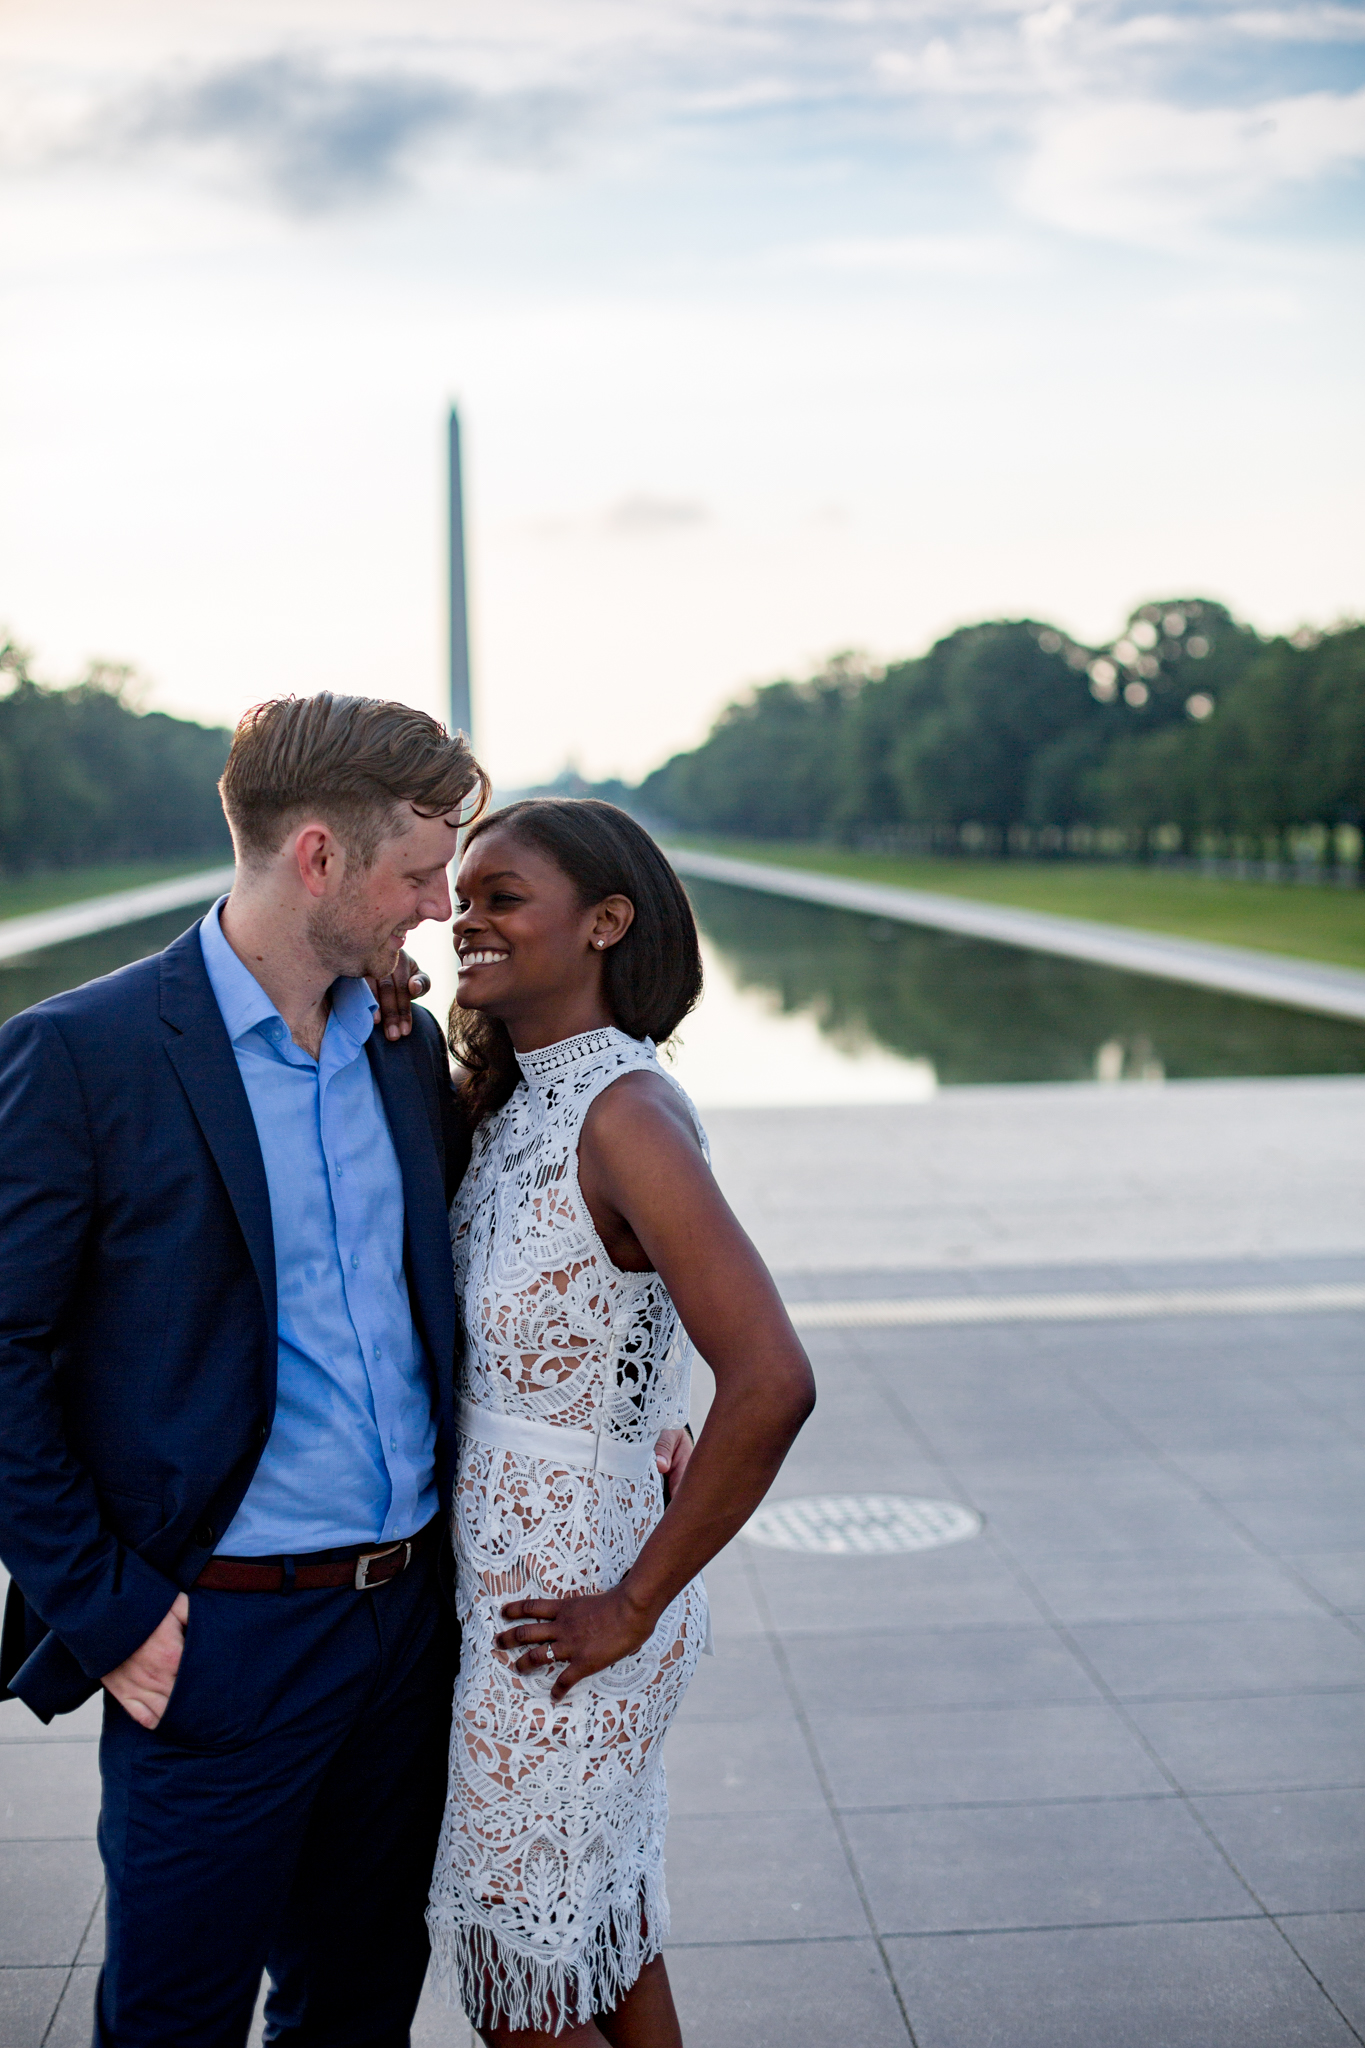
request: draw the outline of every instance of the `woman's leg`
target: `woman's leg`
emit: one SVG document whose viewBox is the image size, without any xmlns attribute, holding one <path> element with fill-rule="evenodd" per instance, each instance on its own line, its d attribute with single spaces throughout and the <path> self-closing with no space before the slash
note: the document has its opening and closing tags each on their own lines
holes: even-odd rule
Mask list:
<svg viewBox="0 0 1365 2048">
<path fill-rule="evenodd" d="M 682 2048 L 682 2038 L 663 1956 L 657 1956 L 643 1970 L 630 1990 L 612 2012 L 596 2015 L 596 2025 L 611 2048 Z"/>
<path fill-rule="evenodd" d="M 498 2027 L 477 2030 L 488 2048 L 682 2048 L 682 2039 L 664 1961 L 661 1955 L 648 1964 L 613 2012 L 596 2015 L 591 2023 L 556 2033 Z"/>
</svg>

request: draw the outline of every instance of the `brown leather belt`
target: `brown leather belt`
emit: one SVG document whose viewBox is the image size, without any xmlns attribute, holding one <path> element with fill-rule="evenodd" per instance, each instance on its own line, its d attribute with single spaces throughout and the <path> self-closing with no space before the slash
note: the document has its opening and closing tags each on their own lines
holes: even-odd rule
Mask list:
<svg viewBox="0 0 1365 2048">
<path fill-rule="evenodd" d="M 435 1527 L 434 1521 L 412 1538 L 379 1548 L 358 1549 L 349 1554 L 318 1560 L 301 1559 L 291 1563 L 281 1558 L 252 1559 L 222 1556 L 211 1557 L 194 1583 L 208 1590 L 278 1592 L 288 1584 L 298 1590 L 350 1587 L 356 1590 L 370 1590 L 399 1575 L 425 1543 Z"/>
</svg>

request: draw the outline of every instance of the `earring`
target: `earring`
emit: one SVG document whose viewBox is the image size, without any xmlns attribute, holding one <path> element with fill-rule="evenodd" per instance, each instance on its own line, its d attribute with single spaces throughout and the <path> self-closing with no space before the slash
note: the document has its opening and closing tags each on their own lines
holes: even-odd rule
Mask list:
<svg viewBox="0 0 1365 2048">
<path fill-rule="evenodd" d="M 605 945 L 605 940 L 599 938 L 599 939 L 595 941 L 596 946 L 600 949 Z"/>
</svg>

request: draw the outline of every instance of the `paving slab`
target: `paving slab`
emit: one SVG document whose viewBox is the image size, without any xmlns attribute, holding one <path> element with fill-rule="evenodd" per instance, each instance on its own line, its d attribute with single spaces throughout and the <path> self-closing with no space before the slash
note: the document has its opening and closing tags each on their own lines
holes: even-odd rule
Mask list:
<svg viewBox="0 0 1365 2048">
<path fill-rule="evenodd" d="M 795 1812 L 726 1816 L 680 1816 L 670 1822 L 666 1854 L 673 1940 L 684 1944 L 765 1941 L 868 1934 L 867 1921 L 836 1828 L 828 1813 Z"/>
<path fill-rule="evenodd" d="M 99 1797 L 95 1744 L 31 1743 L 12 1742 L 0 1746 L 0 1840 L 93 1838 L 98 1813 Z"/>
<path fill-rule="evenodd" d="M 859 2048 L 906 2048 L 906 2030 L 881 1956 L 872 1941 L 837 1941 L 717 1946 L 674 1947 L 667 1962 L 685 2037 L 703 2048 L 791 2048 L 792 2043 L 857 2043 Z"/>
<path fill-rule="evenodd" d="M 1365 1913 L 1333 1913 L 1280 1919 L 1282 1932 L 1359 2035 L 1365 2038 Z"/>
<path fill-rule="evenodd" d="M 902 1714 L 812 1714 L 811 1733 L 836 1801 L 844 1808 L 908 1808 L 983 1803 L 1028 1803 L 1082 1799 L 1115 1799 L 1166 1794 L 1170 1784 L 1121 1717 L 1103 1702 L 1079 1706 L 967 1707 Z"/>
<path fill-rule="evenodd" d="M 782 1715 L 734 1722 L 689 1720 L 676 1725 L 669 1736 L 668 1753 L 670 1815 L 729 1815 L 742 1830 L 742 1816 L 766 1812 L 808 1812 L 825 1817 L 825 1799 L 804 1734 L 792 1717 Z"/>
<path fill-rule="evenodd" d="M 65 1967 L 73 1964 L 102 1890 L 102 1872 L 93 1840 L 0 1842 L 0 1967 Z"/>
<path fill-rule="evenodd" d="M 1342 1551 L 1288 1553 L 1284 1561 L 1287 1567 L 1310 1584 L 1331 1607 L 1353 1616 L 1365 1616 L 1365 1549 Z"/>
<path fill-rule="evenodd" d="M 1180 1799 L 1164 1798 L 848 1813 L 845 1824 L 879 1930 L 885 1935 L 1164 1920 L 1202 1920 L 1244 1916 L 1254 1904 Z"/>
<path fill-rule="evenodd" d="M 1133 1720 L 1184 1790 L 1190 1793 L 1352 1785 L 1365 1781 L 1365 1693 L 1307 1693 L 1286 1696 L 1134 1703 L 1129 1710 Z"/>
<path fill-rule="evenodd" d="M 0 1968 L 0 2040 L 6 2048 L 45 2048 L 49 2028 L 66 1982 L 66 1972 L 62 1970 L 29 1968 Z M 85 2029 L 85 2043 L 89 2040 L 90 2025 L 87 2017 Z"/>
<path fill-rule="evenodd" d="M 1292 2048 L 1347 2048 L 1356 2038 L 1277 1930 L 1267 1922 L 1228 1921 L 1221 1924 L 1152 1925 L 887 1941 L 919 2048 Z"/>
<path fill-rule="evenodd" d="M 1057 1555 L 1032 1560 L 1030 1576 L 1050 1610 L 1070 1626 L 1117 1621 L 1149 1622 L 1210 1621 L 1260 1616 L 1318 1617 L 1323 1609 L 1294 1573 L 1254 1553 L 1241 1551 L 1229 1556 L 1134 1553 L 1125 1556 L 1100 1558 Z"/>
<path fill-rule="evenodd" d="M 1076 1085 L 957 1088 L 921 1104 L 801 1110 L 746 1108 L 708 1111 L 707 1121 L 719 1178 L 773 1270 L 829 1271 L 1198 1262 L 1359 1256 L 1365 1237 L 1365 1080 L 1333 1079 L 1187 1082 L 1147 1088 Z"/>
<path fill-rule="evenodd" d="M 869 1633 L 857 1637 L 808 1635 L 791 1641 L 785 1649 L 789 1667 L 809 1713 L 829 1714 L 856 1702 L 860 1715 L 900 1715 L 915 1706 L 958 1706 L 1053 1701 L 1097 1701 L 1096 1685 L 1053 1630 L 1035 1621 L 1028 1627 L 949 1628 Z"/>
<path fill-rule="evenodd" d="M 1082 1625 L 1072 1630 L 1073 1639 L 1116 1695 L 1126 1700 L 1203 1695 L 1215 1696 L 1290 1693 L 1320 1689 L 1365 1688 L 1365 1639 L 1334 1618 L 1305 1615 L 1155 1623 L 1111 1623 Z"/>
<path fill-rule="evenodd" d="M 1242 1875 L 1271 1913 L 1288 1914 L 1365 1911 L 1365 1786 L 1316 1791 L 1286 1790 L 1269 1793 L 1204 1796 L 1194 1802 L 1196 1809 Z"/>
</svg>

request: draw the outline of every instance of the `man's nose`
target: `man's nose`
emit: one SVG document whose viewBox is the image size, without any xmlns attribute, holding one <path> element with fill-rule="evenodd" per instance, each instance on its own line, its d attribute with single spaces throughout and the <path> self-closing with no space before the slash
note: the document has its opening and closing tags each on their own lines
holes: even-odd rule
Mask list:
<svg viewBox="0 0 1365 2048">
<path fill-rule="evenodd" d="M 423 921 L 428 920 L 444 922 L 452 916 L 452 901 L 448 874 L 443 870 L 439 878 L 418 906 Z"/>
</svg>

